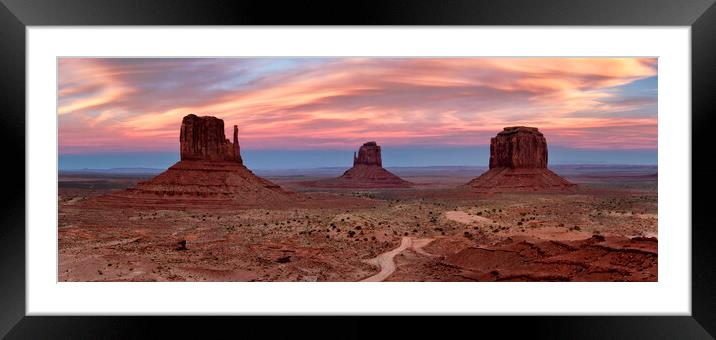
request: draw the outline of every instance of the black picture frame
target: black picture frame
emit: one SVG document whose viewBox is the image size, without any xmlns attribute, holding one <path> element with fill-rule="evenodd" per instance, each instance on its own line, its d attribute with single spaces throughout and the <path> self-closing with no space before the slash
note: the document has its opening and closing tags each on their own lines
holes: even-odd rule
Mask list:
<svg viewBox="0 0 716 340">
<path fill-rule="evenodd" d="M 442 338 L 482 334 L 486 330 L 494 330 L 512 336 L 528 336 L 532 338 L 634 338 L 655 339 L 713 338 L 716 333 L 716 229 L 711 219 L 709 194 L 714 192 L 716 168 L 710 162 L 714 154 L 711 132 L 716 118 L 713 102 L 716 78 L 716 7 L 713 0 L 557 0 L 545 1 L 511 0 L 502 1 L 434 0 L 421 2 L 392 0 L 352 2 L 295 1 L 284 4 L 271 1 L 87 0 L 0 0 L 0 144 L 5 165 L 3 170 L 5 181 L 0 199 L 0 335 L 12 339 L 182 337 L 219 335 L 228 330 L 231 337 L 299 337 L 303 332 L 315 336 L 326 332 L 332 338 L 361 338 L 375 335 L 378 329 L 385 327 L 384 336 L 406 337 L 406 332 L 423 335 L 438 334 Z M 692 228 L 692 314 L 688 316 L 574 316 L 437 318 L 428 321 L 399 318 L 325 316 L 321 318 L 293 317 L 193 317 L 25 316 L 25 213 L 25 114 L 26 26 L 52 26 L 57 25 L 419 25 L 546 25 L 691 26 L 692 126 L 692 211 L 692 226 L 664 226 L 670 228 Z"/>
</svg>

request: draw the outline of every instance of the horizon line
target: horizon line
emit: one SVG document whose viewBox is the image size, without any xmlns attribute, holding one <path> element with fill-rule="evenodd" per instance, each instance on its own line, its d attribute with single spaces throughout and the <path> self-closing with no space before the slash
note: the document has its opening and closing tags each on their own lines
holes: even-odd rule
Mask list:
<svg viewBox="0 0 716 340">
<path fill-rule="evenodd" d="M 551 165 L 562 166 L 658 166 L 658 163 L 557 163 Z M 58 167 L 57 171 L 85 171 L 100 170 L 104 171 L 109 170 L 165 170 L 169 168 L 140 167 L 123 167 L 101 168 L 67 168 L 63 169 Z M 487 167 L 490 165 L 486 164 L 484 165 L 437 165 L 415 166 L 407 166 L 403 165 L 395 166 L 382 166 L 385 168 L 479 168 Z M 347 168 L 344 166 L 327 166 L 325 167 L 315 167 L 309 168 L 305 167 L 297 168 L 263 168 L 259 167 L 250 169 L 255 170 L 309 170 Z"/>
</svg>

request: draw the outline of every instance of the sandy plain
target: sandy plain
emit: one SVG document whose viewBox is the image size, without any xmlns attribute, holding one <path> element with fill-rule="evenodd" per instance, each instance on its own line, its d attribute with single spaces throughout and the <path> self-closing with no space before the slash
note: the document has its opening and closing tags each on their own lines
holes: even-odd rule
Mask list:
<svg viewBox="0 0 716 340">
<path fill-rule="evenodd" d="M 155 173 L 113 173 L 89 172 L 59 173 L 58 281 L 509 281 L 657 281 L 658 253 L 657 170 L 652 166 L 555 166 L 554 171 L 579 186 L 577 191 L 566 193 L 519 193 L 487 194 L 475 193 L 462 186 L 486 169 L 475 167 L 390 168 L 392 172 L 417 185 L 411 188 L 356 190 L 303 187 L 301 183 L 328 178 L 340 173 L 341 169 L 255 171 L 260 175 L 300 195 L 300 200 L 257 208 L 226 205 L 207 206 L 195 205 L 107 206 L 95 203 L 105 194 L 130 187 Z"/>
</svg>

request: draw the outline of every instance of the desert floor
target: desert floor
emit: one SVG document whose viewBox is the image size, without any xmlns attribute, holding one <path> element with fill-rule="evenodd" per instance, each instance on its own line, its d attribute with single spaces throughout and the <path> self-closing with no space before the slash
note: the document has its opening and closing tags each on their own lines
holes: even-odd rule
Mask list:
<svg viewBox="0 0 716 340">
<path fill-rule="evenodd" d="M 302 187 L 302 182 L 339 175 L 341 171 L 334 169 L 298 172 L 270 171 L 256 173 L 306 198 L 302 203 L 259 207 L 211 206 L 104 206 L 92 203 L 97 196 L 129 187 L 152 174 L 80 173 L 59 173 L 58 281 L 491 281 L 657 281 L 657 168 L 646 166 L 561 166 L 552 169 L 579 186 L 578 191 L 566 193 L 475 194 L 460 186 L 481 173 L 485 168 L 389 168 L 392 172 L 417 185 L 409 189 L 362 190 L 336 189 L 330 190 Z"/>
</svg>

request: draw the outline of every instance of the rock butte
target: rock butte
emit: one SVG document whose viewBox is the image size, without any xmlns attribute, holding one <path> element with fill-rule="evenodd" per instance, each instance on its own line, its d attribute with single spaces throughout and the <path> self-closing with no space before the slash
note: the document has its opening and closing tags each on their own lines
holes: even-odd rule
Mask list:
<svg viewBox="0 0 716 340">
<path fill-rule="evenodd" d="M 223 120 L 209 116 L 200 117 L 193 114 L 189 114 L 183 118 L 180 130 L 180 152 L 181 160 L 225 161 L 242 163 L 238 138 L 238 126 L 234 125 L 233 136 L 233 143 L 224 137 L 224 124 Z"/>
<path fill-rule="evenodd" d="M 515 126 L 506 128 L 491 139 L 490 150 L 489 170 L 471 181 L 467 185 L 480 192 L 513 192 L 536 191 L 564 191 L 573 189 L 577 186 L 564 179 L 547 168 L 548 160 L 547 144 L 544 135 L 534 127 Z"/>
<path fill-rule="evenodd" d="M 202 204 L 214 202 L 258 206 L 267 202 L 278 202 L 296 199 L 297 194 L 285 191 L 277 185 L 256 175 L 243 165 L 238 139 L 238 127 L 234 126 L 232 142 L 225 138 L 223 120 L 209 116 L 200 117 L 190 113 L 183 118 L 180 130 L 180 161 L 175 164 L 159 175 L 147 181 L 138 183 L 135 187 L 100 198 L 100 201 L 116 201 L 124 200 L 131 204 L 164 204 L 168 203 L 187 204 L 198 201 Z"/>
<path fill-rule="evenodd" d="M 411 182 L 406 181 L 382 167 L 381 147 L 376 142 L 372 141 L 363 144 L 356 155 L 354 152 L 353 161 L 353 167 L 345 171 L 343 175 L 337 178 L 307 183 L 304 183 L 309 186 L 331 188 L 363 188 L 367 189 L 376 188 L 407 188 L 412 186 Z"/>
</svg>

